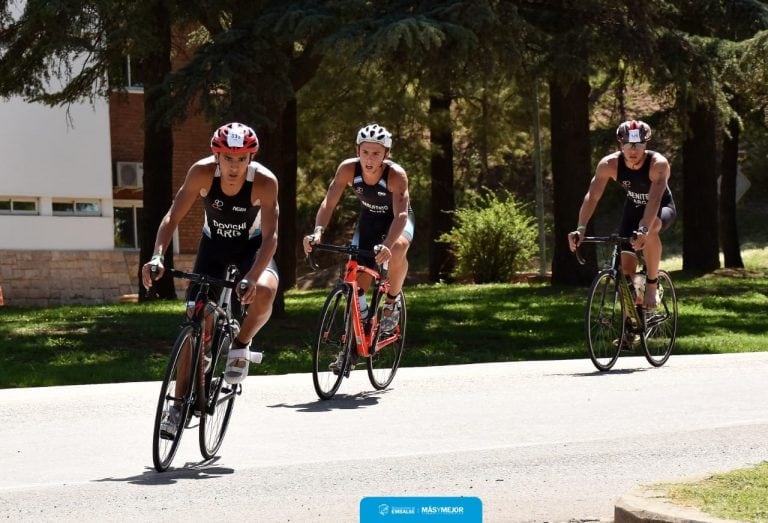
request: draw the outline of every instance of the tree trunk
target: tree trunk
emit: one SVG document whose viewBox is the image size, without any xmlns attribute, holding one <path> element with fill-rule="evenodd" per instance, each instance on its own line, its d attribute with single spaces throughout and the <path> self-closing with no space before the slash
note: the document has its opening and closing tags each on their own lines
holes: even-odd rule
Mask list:
<svg viewBox="0 0 768 523">
<path fill-rule="evenodd" d="M 719 207 L 720 217 L 720 239 L 724 256 L 724 266 L 732 268 L 743 268 L 744 266 L 740 251 L 740 246 L 736 214 L 736 192 L 738 168 L 738 158 L 740 131 L 739 121 L 733 117 L 729 123 L 730 137 L 727 133 L 723 133 L 722 165 L 721 173 Z"/>
<path fill-rule="evenodd" d="M 275 259 L 280 277 L 280 283 L 272 314 L 279 317 L 285 314 L 284 292 L 296 284 L 296 217 L 297 207 L 296 203 L 297 157 L 297 107 L 295 98 L 290 100 L 279 114 L 272 115 L 272 121 L 277 122 L 277 126 L 273 128 L 266 128 L 258 132 L 261 148 L 258 159 L 277 176 L 279 187 L 278 200 L 279 206 L 278 243 Z"/>
<path fill-rule="evenodd" d="M 164 94 L 163 83 L 167 74 L 171 71 L 171 30 L 170 15 L 164 1 L 157 1 L 151 7 L 157 39 L 153 54 L 142 61 L 141 66 L 146 82 L 144 93 L 143 213 L 140 243 L 140 257 L 137 275 L 140 302 L 156 296 L 162 299 L 175 299 L 176 295 L 173 277 L 168 273 L 153 284 L 151 297 L 146 291 L 141 282 L 141 266 L 151 258 L 158 228 L 172 201 L 172 169 L 173 141 L 171 124 L 162 115 L 161 99 Z M 164 266 L 173 267 L 173 244 L 166 248 Z"/>
<path fill-rule="evenodd" d="M 281 153 L 279 164 L 280 171 L 279 178 L 279 200 L 280 210 L 278 243 L 276 259 L 280 276 L 280 285 L 278 295 L 275 301 L 274 314 L 278 316 L 285 316 L 284 292 L 296 284 L 297 236 L 296 225 L 297 205 L 296 201 L 297 191 L 297 101 L 294 97 L 287 104 L 282 114 L 279 128 Z"/>
<path fill-rule="evenodd" d="M 699 104 L 689 115 L 690 132 L 682 145 L 683 159 L 683 269 L 708 272 L 719 268 L 717 173 L 718 168 L 716 142 L 716 118 L 713 109 Z"/>
<path fill-rule="evenodd" d="M 451 121 L 450 114 L 451 97 L 448 95 L 430 96 L 429 116 L 430 121 L 431 161 L 430 165 L 431 185 L 429 261 L 429 280 L 436 283 L 441 280 L 450 281 L 452 271 L 455 265 L 455 259 L 449 249 L 449 243 L 437 241 L 441 235 L 451 230 L 453 223 L 452 212 L 455 208 L 454 189 L 454 176 Z"/>
<path fill-rule="evenodd" d="M 553 181 L 554 244 L 552 266 L 552 284 L 589 285 L 596 271 L 596 262 L 593 249 L 583 249 L 588 263 L 584 266 L 580 265 L 568 246 L 567 234 L 575 229 L 582 200 L 581 196 L 586 192 L 591 178 L 591 152 L 589 138 L 589 98 L 590 86 L 586 77 L 566 87 L 560 84 L 557 79 L 550 79 L 551 133 L 551 157 Z"/>
</svg>

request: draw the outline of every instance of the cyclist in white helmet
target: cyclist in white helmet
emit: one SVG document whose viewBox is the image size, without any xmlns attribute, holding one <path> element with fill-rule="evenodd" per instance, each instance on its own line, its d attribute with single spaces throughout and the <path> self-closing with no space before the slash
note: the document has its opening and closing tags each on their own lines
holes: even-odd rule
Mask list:
<svg viewBox="0 0 768 523">
<path fill-rule="evenodd" d="M 389 158 L 392 141 L 391 133 L 378 124 L 370 124 L 360 129 L 356 136 L 356 146 L 357 156 L 343 161 L 339 165 L 316 215 L 314 232 L 303 238 L 304 252 L 312 252 L 312 245 L 319 242 L 346 187 L 351 186 L 360 203 L 360 214 L 352 243 L 365 250 L 379 250 L 374 259 L 362 257 L 357 258 L 361 264 L 371 267 L 389 260 L 390 292 L 385 298 L 386 302 L 381 325 L 384 330 L 393 330 L 399 320 L 399 307 L 396 298 L 402 288 L 408 269 L 407 252 L 413 237 L 415 222 L 409 199 L 408 180 L 405 170 Z M 371 280 L 365 275 L 366 281 L 358 281 L 362 288 L 367 290 Z"/>
</svg>

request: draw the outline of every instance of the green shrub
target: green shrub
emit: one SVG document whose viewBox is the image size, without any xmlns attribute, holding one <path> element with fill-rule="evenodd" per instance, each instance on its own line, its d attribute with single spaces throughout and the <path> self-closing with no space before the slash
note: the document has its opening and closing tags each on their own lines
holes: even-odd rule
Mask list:
<svg viewBox="0 0 768 523">
<path fill-rule="evenodd" d="M 442 235 L 439 240 L 451 244 L 457 261 L 453 274 L 457 278 L 471 277 L 475 283 L 510 282 L 516 272 L 528 266 L 532 258 L 537 252 L 537 233 L 534 217 L 527 213 L 527 209 L 509 191 L 498 194 L 489 193 L 483 196 L 475 196 L 465 208 L 455 211 L 455 226 L 447 233 Z"/>
</svg>

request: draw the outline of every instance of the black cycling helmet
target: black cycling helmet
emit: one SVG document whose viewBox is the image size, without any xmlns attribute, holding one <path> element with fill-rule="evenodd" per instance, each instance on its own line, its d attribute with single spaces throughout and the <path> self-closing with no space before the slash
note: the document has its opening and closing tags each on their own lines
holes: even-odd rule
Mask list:
<svg viewBox="0 0 768 523">
<path fill-rule="evenodd" d="M 651 129 L 649 125 L 642 121 L 638 120 L 628 120 L 619 125 L 616 132 L 617 140 L 621 143 L 645 143 L 651 139 Z"/>
</svg>

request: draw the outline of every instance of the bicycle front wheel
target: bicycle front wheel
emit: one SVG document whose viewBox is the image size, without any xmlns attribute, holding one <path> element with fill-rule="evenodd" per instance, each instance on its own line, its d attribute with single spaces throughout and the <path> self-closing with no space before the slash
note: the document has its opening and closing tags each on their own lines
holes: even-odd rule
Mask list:
<svg viewBox="0 0 768 523">
<path fill-rule="evenodd" d="M 218 349 L 212 355 L 211 367 L 205 375 L 205 400 L 201 414 L 199 429 L 199 443 L 201 453 L 205 459 L 213 458 L 221 445 L 230 420 L 239 386 L 226 383 L 223 377 L 226 365 L 227 357 L 233 338 L 229 333 L 222 334 Z"/>
<path fill-rule="evenodd" d="M 354 345 L 354 336 L 352 332 L 351 301 L 351 289 L 349 285 L 339 284 L 329 293 L 323 306 L 313 348 L 313 382 L 315 390 L 320 398 L 326 400 L 331 398 L 337 391 L 341 383 L 348 363 L 350 352 Z"/>
<path fill-rule="evenodd" d="M 663 365 L 668 359 L 673 349 L 675 342 L 678 317 L 678 309 L 675 289 L 669 274 L 664 270 L 658 272 L 658 305 L 655 311 L 646 313 L 646 327 L 642 342 L 645 352 L 646 358 L 651 365 L 658 367 Z"/>
<path fill-rule="evenodd" d="M 374 388 L 378 390 L 384 389 L 392 382 L 400 363 L 403 352 L 406 328 L 406 306 L 404 294 L 400 292 L 398 296 L 400 311 L 398 322 L 394 330 L 389 333 L 381 332 L 380 322 L 382 317 L 381 311 L 384 303 L 383 293 L 379 293 L 379 300 L 374 309 L 379 320 L 378 333 L 374 337 L 370 351 L 371 354 L 367 361 L 367 367 L 369 379 Z"/>
<path fill-rule="evenodd" d="M 606 371 L 612 368 L 619 356 L 625 329 L 623 303 L 620 297 L 614 270 L 604 270 L 597 275 L 591 286 L 588 297 L 585 322 L 588 354 L 594 365 L 599 371 Z"/>
<path fill-rule="evenodd" d="M 189 415 L 193 394 L 195 367 L 192 363 L 195 359 L 198 337 L 193 326 L 189 325 L 182 328 L 172 350 L 163 381 L 157 406 L 153 432 L 153 460 L 156 471 L 161 472 L 167 470 L 178 448 L 185 425 Z M 173 419 L 168 419 L 173 411 Z"/>
</svg>

